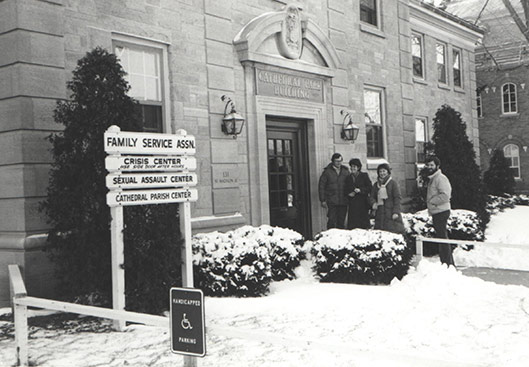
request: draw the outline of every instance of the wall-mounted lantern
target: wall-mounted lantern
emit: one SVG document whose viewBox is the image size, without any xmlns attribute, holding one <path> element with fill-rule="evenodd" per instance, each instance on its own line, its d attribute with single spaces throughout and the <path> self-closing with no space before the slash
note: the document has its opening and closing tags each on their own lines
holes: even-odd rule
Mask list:
<svg viewBox="0 0 529 367">
<path fill-rule="evenodd" d="M 236 112 L 234 103 L 231 99 L 224 94 L 221 98 L 222 101 L 226 103 L 224 111 L 224 116 L 222 120 L 222 125 L 221 127 L 223 132 L 228 135 L 232 135 L 235 140 L 239 134 L 241 134 L 245 119 L 238 113 Z M 228 107 L 231 108 L 228 113 Z"/>
<path fill-rule="evenodd" d="M 358 136 L 359 131 L 359 127 L 353 123 L 351 113 L 341 109 L 340 113 L 343 117 L 344 116 L 342 124 L 341 137 L 344 140 L 350 141 L 354 143 Z"/>
</svg>

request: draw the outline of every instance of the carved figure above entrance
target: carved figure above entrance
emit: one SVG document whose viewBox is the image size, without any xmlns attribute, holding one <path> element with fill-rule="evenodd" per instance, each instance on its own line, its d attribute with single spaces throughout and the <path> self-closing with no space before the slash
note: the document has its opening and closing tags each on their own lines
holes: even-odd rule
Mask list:
<svg viewBox="0 0 529 367">
<path fill-rule="evenodd" d="M 303 46 L 302 31 L 300 10 L 294 5 L 288 5 L 285 10 L 285 16 L 281 28 L 281 32 L 277 33 L 278 52 L 283 56 L 290 59 L 299 59 L 301 55 Z"/>
</svg>

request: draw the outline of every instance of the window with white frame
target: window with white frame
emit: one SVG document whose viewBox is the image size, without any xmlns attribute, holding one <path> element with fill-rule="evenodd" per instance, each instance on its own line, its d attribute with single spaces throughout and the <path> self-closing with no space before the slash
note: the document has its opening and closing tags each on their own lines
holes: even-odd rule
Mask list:
<svg viewBox="0 0 529 367">
<path fill-rule="evenodd" d="M 384 120 L 385 116 L 384 109 L 384 94 L 382 88 L 370 87 L 364 89 L 364 113 L 366 128 L 367 152 L 367 158 L 383 158 L 384 156 Z"/>
<path fill-rule="evenodd" d="M 507 83 L 502 86 L 502 110 L 503 114 L 511 114 L 517 112 L 517 100 L 516 85 L 512 83 Z"/>
<path fill-rule="evenodd" d="M 125 78 L 128 82 L 130 86 L 129 95 L 139 102 L 138 112 L 141 116 L 144 131 L 151 132 L 163 132 L 163 105 L 164 100 L 163 96 L 162 61 L 162 53 L 160 49 L 119 41 L 114 41 L 114 50 L 123 68 L 127 74 Z"/>
<path fill-rule="evenodd" d="M 436 43 L 436 57 L 438 76 L 438 82 L 445 84 L 447 83 L 447 76 L 446 53 L 446 45 L 441 43 Z"/>
<path fill-rule="evenodd" d="M 424 79 L 424 75 L 423 44 L 423 39 L 422 35 L 416 33 L 412 33 L 411 40 L 412 62 L 413 72 L 413 76 L 419 78 Z"/>
<path fill-rule="evenodd" d="M 507 159 L 509 163 L 510 169 L 512 172 L 515 179 L 520 179 L 521 177 L 520 167 L 519 148 L 517 145 L 513 144 L 508 144 L 503 148 L 505 158 Z"/>
<path fill-rule="evenodd" d="M 425 163 L 426 154 L 425 151 L 425 145 L 428 141 L 428 122 L 427 118 L 423 117 L 416 117 L 415 120 L 416 145 L 416 163 Z"/>
<path fill-rule="evenodd" d="M 453 66 L 452 70 L 453 74 L 453 82 L 455 87 L 462 87 L 462 67 L 461 54 L 461 50 L 457 49 L 453 48 L 455 49 L 452 49 L 452 60 Z"/>
<path fill-rule="evenodd" d="M 478 118 L 479 118 L 483 117 L 482 102 L 482 100 L 481 91 L 478 91 L 477 94 L 477 100 L 476 98 L 477 106 L 477 114 Z"/>
<path fill-rule="evenodd" d="M 360 0 L 360 19 L 362 22 L 370 24 L 376 27 L 379 27 L 379 21 L 378 17 L 379 7 L 379 0 Z"/>
</svg>

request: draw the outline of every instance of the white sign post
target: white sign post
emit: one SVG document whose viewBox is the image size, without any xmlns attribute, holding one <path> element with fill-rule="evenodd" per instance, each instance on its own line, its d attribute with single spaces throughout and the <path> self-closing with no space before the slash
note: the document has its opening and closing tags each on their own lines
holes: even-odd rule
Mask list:
<svg viewBox="0 0 529 367">
<path fill-rule="evenodd" d="M 196 160 L 192 155 L 196 154 L 195 138 L 180 129 L 178 134 L 167 134 L 123 132 L 116 126 L 111 126 L 104 134 L 105 151 L 110 155 L 105 158 L 105 166 L 109 173 L 106 178 L 106 185 L 110 190 L 107 196 L 107 203 L 111 211 L 112 278 L 113 300 L 113 309 L 125 310 L 125 287 L 123 229 L 123 206 L 168 203 L 179 203 L 180 230 L 184 239 L 182 273 L 184 287 L 193 288 L 190 202 L 198 201 L 197 182 L 197 174 L 188 172 L 196 170 Z M 184 356 L 184 366 L 196 366 L 196 357 Z M 123 321 L 115 321 L 114 327 L 121 331 L 125 325 Z"/>
</svg>

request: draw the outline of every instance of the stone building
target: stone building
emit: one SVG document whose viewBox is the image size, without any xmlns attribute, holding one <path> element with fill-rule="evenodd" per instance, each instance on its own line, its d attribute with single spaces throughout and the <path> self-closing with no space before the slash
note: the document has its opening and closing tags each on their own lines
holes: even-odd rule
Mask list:
<svg viewBox="0 0 529 367">
<path fill-rule="evenodd" d="M 390 162 L 394 175 L 406 197 L 414 190 L 417 160 L 423 159 L 415 150 L 429 138 L 431 119 L 440 105 L 449 104 L 461 112 L 468 125 L 468 134 L 478 148 L 478 130 L 476 113 L 474 45 L 483 35 L 477 27 L 417 0 L 348 0 L 307 0 L 290 4 L 277 0 L 185 0 L 175 1 L 153 0 L 94 1 L 70 0 L 0 0 L 0 263 L 0 304 L 7 304 L 7 263 L 21 264 L 30 295 L 51 295 L 53 270 L 44 252 L 47 223 L 38 210 L 38 202 L 45 196 L 51 158 L 45 137 L 60 128 L 52 119 L 55 100 L 67 98 L 65 85 L 79 58 L 98 45 L 116 52 L 128 74 L 132 96 L 140 101 L 146 131 L 173 132 L 180 128 L 197 137 L 199 200 L 191 206 L 194 232 L 268 223 L 292 227 L 308 237 L 324 229 L 326 218 L 317 196 L 318 178 L 333 152 L 341 152 L 346 160 L 358 156 L 373 179 L 379 162 Z M 227 95 L 246 121 L 241 134 L 235 140 L 220 128 L 226 105 L 221 96 Z M 342 126 L 351 122 L 361 129 L 354 144 L 341 138 Z"/>
<path fill-rule="evenodd" d="M 523 35 L 502 0 L 490 0 L 486 5 L 472 0 L 459 0 L 450 2 L 446 10 L 481 26 L 486 32 L 481 45 L 476 48 L 476 61 L 478 112 L 481 165 L 483 171 L 487 170 L 493 149 L 501 149 L 509 161 L 515 180 L 515 191 L 519 193 L 529 193 L 529 108 L 529 56 L 527 39 Z M 510 0 L 516 12 L 523 18 L 523 8 L 520 0 Z"/>
</svg>

